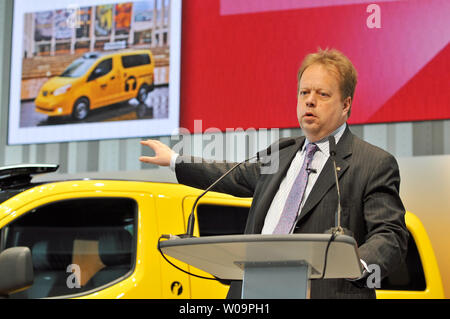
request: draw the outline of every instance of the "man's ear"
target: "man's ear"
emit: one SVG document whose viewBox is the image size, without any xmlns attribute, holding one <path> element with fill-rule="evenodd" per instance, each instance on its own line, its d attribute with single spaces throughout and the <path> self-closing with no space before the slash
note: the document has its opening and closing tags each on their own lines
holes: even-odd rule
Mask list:
<svg viewBox="0 0 450 319">
<path fill-rule="evenodd" d="M 349 95 L 348 97 L 344 99 L 343 104 L 343 111 L 346 111 L 347 113 L 347 119 L 350 116 L 351 110 L 352 99 Z"/>
</svg>

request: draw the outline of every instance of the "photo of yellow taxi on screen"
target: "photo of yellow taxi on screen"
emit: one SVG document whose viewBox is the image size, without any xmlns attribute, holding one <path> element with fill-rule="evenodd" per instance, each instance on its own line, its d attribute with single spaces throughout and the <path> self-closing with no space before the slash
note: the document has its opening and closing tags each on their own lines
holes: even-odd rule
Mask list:
<svg viewBox="0 0 450 319">
<path fill-rule="evenodd" d="M 71 116 L 74 120 L 79 121 L 86 119 L 90 111 L 99 108 L 135 98 L 142 104 L 154 87 L 154 60 L 151 50 L 136 50 L 103 54 L 95 52 L 86 53 L 72 62 L 61 74 L 50 79 L 42 86 L 35 101 L 36 112 L 43 113 L 50 117 Z"/>
</svg>

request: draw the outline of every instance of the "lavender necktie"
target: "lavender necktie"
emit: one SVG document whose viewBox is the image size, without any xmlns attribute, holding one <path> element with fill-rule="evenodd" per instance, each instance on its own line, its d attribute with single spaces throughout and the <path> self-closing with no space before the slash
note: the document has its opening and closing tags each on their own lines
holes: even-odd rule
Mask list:
<svg viewBox="0 0 450 319">
<path fill-rule="evenodd" d="M 287 198 L 286 202 L 279 221 L 273 233 L 274 234 L 288 234 L 297 216 L 302 199 L 307 185 L 309 173 L 307 169 L 308 169 L 315 153 L 318 149 L 316 144 L 311 143 L 306 146 L 306 152 L 304 161 L 300 171 L 296 178 Z"/>
</svg>

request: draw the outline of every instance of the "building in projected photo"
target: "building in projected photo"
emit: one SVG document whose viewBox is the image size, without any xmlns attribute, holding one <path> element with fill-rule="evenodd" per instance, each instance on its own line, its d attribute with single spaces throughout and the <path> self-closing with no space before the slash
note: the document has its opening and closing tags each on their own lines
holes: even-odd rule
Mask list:
<svg viewBox="0 0 450 319">
<path fill-rule="evenodd" d="M 135 46 L 144 45 L 151 48 L 169 46 L 170 0 L 149 0 L 116 4 L 100 5 L 88 7 L 75 7 L 50 11 L 30 13 L 25 15 L 24 32 L 27 36 L 24 44 L 23 57 L 27 58 L 35 56 L 51 56 L 65 54 L 83 53 L 89 51 L 95 51 L 104 50 L 105 44 L 119 42 L 118 46 L 123 45 Z M 75 28 L 70 25 L 71 21 L 75 21 Z"/>
</svg>

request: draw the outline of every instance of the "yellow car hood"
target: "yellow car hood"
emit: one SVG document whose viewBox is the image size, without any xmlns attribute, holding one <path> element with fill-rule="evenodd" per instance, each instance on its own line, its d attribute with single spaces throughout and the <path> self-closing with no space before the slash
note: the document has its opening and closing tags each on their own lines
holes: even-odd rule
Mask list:
<svg viewBox="0 0 450 319">
<path fill-rule="evenodd" d="M 47 91 L 52 92 L 57 89 L 67 84 L 74 84 L 74 83 L 78 78 L 65 77 L 61 77 L 57 76 L 50 79 L 42 86 L 41 91 Z"/>
</svg>

